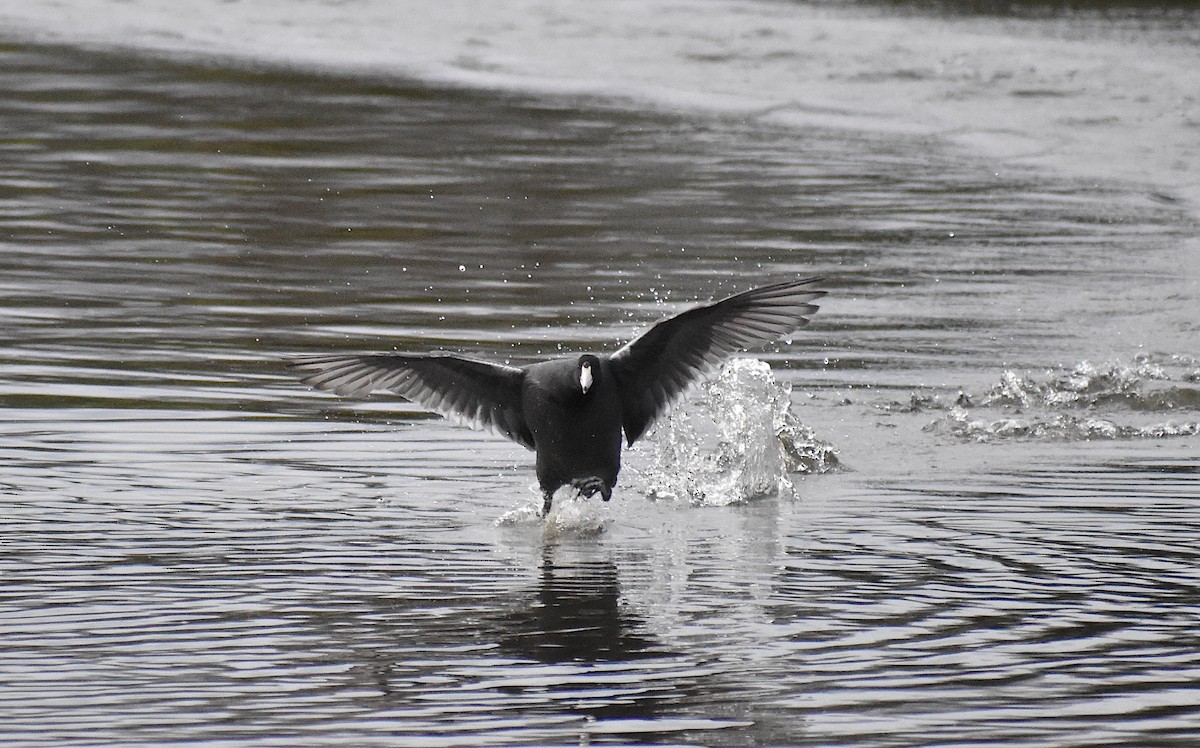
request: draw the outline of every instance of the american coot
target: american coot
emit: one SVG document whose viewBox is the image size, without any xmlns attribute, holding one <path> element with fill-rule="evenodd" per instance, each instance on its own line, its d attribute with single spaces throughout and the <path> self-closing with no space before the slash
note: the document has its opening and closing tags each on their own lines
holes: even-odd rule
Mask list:
<svg viewBox="0 0 1200 748">
<path fill-rule="evenodd" d="M 588 498 L 598 492 L 608 502 L 620 468 L 623 430 L 626 444 L 632 445 L 685 390 L 736 352 L 770 343 L 806 324 L 819 307 L 811 303 L 826 293 L 812 288 L 821 277 L 772 284 L 743 292 L 658 322 L 643 335 L 610 354 L 586 354 L 515 367 L 446 354 L 377 354 L 305 356 L 288 363 L 306 384 L 342 395 L 362 395 L 375 390 L 388 390 L 474 428 L 488 428 L 536 452 L 536 474 L 544 495 L 543 514 L 549 512 L 555 490 L 569 483 Z"/>
</svg>

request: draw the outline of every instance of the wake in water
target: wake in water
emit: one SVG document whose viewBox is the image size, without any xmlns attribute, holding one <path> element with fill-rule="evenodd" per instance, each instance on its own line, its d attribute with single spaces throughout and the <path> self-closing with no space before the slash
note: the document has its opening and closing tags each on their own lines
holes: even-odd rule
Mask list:
<svg viewBox="0 0 1200 748">
<path fill-rule="evenodd" d="M 812 429 L 801 423 L 792 412 L 791 385 L 777 382 L 768 364 L 754 359 L 736 359 L 726 364 L 716 377 L 702 384 L 702 396 L 697 402 L 680 404 L 660 420 L 646 440 L 652 463 L 640 472 L 645 491 L 650 498 L 686 502 L 698 505 L 728 505 L 768 495 L 794 496 L 795 490 L 790 477 L 792 473 L 823 473 L 834 469 L 839 464 L 833 445 L 818 439 Z"/>
<path fill-rule="evenodd" d="M 927 431 L 947 433 L 966 440 L 984 441 L 1012 438 L 1063 440 L 1158 438 L 1200 435 L 1200 421 L 1175 419 L 1138 424 L 1137 413 L 1157 414 L 1200 411 L 1200 359 L 1179 355 L 1160 357 L 1138 355 L 1131 363 L 1111 362 L 1100 366 L 1084 361 L 1069 369 L 1038 376 L 1004 370 L 999 382 L 978 396 L 961 392 L 952 404 L 937 398 L 914 398 L 909 407 L 914 410 L 941 409 L 947 413 L 926 426 Z"/>
</svg>

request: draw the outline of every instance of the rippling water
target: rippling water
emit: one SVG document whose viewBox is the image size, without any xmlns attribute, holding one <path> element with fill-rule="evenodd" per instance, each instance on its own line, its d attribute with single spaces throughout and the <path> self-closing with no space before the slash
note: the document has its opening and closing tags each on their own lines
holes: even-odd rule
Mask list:
<svg viewBox="0 0 1200 748">
<path fill-rule="evenodd" d="M 443 88 L 369 75 L 332 75 L 9 40 L 0 50 L 0 326 L 0 532 L 0 734 L 7 745 L 182 745 L 819 744 L 1191 745 L 1200 735 L 1200 460 L 1195 217 L 1148 185 L 1090 182 L 968 158 L 923 136 L 769 125 L 735 116 L 663 116 L 608 102 Z M 793 274 L 826 274 L 831 293 L 811 328 L 759 355 L 792 390 L 792 415 L 837 452 L 841 470 L 795 476 L 796 493 L 730 503 L 669 498 L 653 490 L 672 469 L 653 444 L 634 451 L 612 504 L 569 502 L 548 526 L 526 518 L 538 499 L 527 452 L 447 424 L 393 398 L 344 401 L 299 387 L 279 366 L 285 355 L 329 350 L 443 348 L 520 363 L 557 352 L 609 347 L 685 304 Z M 687 406 L 697 419 L 716 407 L 702 391 Z"/>
</svg>

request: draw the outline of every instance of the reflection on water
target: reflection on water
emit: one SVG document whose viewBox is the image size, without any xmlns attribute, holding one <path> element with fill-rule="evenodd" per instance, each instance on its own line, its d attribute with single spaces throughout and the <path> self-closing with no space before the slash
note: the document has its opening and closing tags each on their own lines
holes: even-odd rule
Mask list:
<svg viewBox="0 0 1200 748">
<path fill-rule="evenodd" d="M 776 131 L 747 122 L 667 118 L 562 100 L 524 100 L 361 80 L 184 64 L 10 43 L 1 48 L 0 339 L 1 675 L 0 732 L 6 744 L 461 745 L 615 743 L 904 745 L 983 742 L 1031 745 L 1188 743 L 1200 732 L 1196 437 L 1095 442 L 1052 437 L 973 440 L 924 428 L 967 395 L 1024 418 L 1058 407 L 1126 422 L 1139 414 L 1139 397 L 1167 397 L 1178 421 L 1197 421 L 1189 363 L 1112 398 L 1070 405 L 977 399 L 1004 376 L 1095 360 L 1195 361 L 1185 267 L 1195 229 L 1181 213 L 1137 190 L 1083 185 L 961 161 L 926 142 L 828 131 Z M 627 483 L 609 505 L 586 505 L 592 524 L 495 523 L 537 499 L 528 455 L 515 446 L 455 428 L 393 398 L 343 403 L 294 384 L 278 362 L 301 351 L 444 348 L 512 361 L 610 345 L 689 301 L 798 273 L 829 275 L 832 294 L 809 330 L 761 355 L 791 388 L 795 416 L 838 450 L 847 471 L 796 479 L 797 496 L 706 507 L 646 499 L 635 477 L 652 458 L 633 450 Z M 1033 373 L 1014 383 L 1033 396 L 1071 391 Z"/>
<path fill-rule="evenodd" d="M 621 607 L 617 568 L 612 561 L 588 561 L 567 565 L 556 565 L 554 559 L 556 546 L 549 544 L 545 550 L 536 591 L 531 595 L 518 597 L 510 611 L 499 621 L 503 628 L 499 637 L 501 647 L 515 656 L 545 662 L 573 662 L 624 661 L 658 654 L 658 643 L 638 630 L 645 625 L 636 616 Z"/>
</svg>

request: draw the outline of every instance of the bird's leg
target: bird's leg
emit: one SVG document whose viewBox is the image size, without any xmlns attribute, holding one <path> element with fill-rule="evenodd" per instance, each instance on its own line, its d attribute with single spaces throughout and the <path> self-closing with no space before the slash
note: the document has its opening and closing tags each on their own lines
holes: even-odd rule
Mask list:
<svg viewBox="0 0 1200 748">
<path fill-rule="evenodd" d="M 553 502 L 553 491 L 543 491 L 543 505 L 541 515 L 542 517 L 548 516 Z"/>
</svg>

